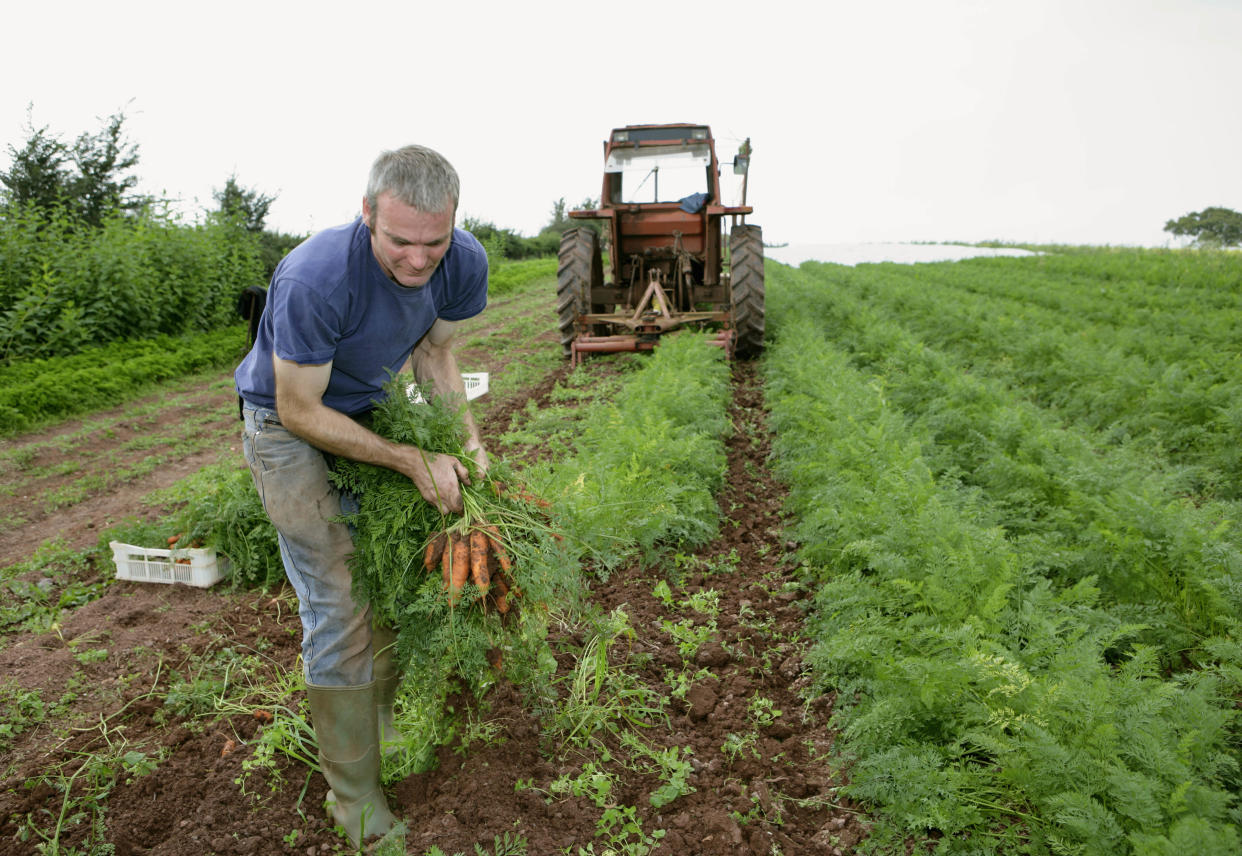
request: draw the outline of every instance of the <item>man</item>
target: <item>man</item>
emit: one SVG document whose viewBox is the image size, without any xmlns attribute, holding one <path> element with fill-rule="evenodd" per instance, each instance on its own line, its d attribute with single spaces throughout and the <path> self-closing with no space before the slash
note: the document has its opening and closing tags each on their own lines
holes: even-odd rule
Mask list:
<svg viewBox="0 0 1242 856">
<path fill-rule="evenodd" d="M 422 146 L 409 146 L 381 154 L 372 167 L 360 217 L 350 224 L 320 232 L 293 250 L 275 270 L 254 345 L 234 374 L 243 405 L 245 454 L 265 509 L 277 529 L 285 571 L 298 597 L 303 631 L 302 650 L 310 709 L 333 816 L 356 844 L 396 825 L 378 781 L 382 738 L 392 727 L 392 703 L 400 677 L 392 662 L 392 631 L 372 626 L 371 608 L 354 603 L 347 560 L 353 546 L 349 528 L 338 522 L 343 496 L 328 482 L 328 456 L 339 456 L 387 467 L 410 477 L 424 498 L 444 512 L 462 511 L 461 484 L 470 480 L 462 461 L 386 440 L 363 424 L 391 371 L 412 370 L 418 382 L 431 382 L 436 395 L 464 396 L 464 385 L 451 348 L 456 322 L 477 315 L 486 304 L 487 258 L 477 239 L 454 226 L 460 185 L 455 170 L 442 156 Z M 488 461 L 475 423 L 466 408 L 467 449 L 482 471 Z"/>
</svg>

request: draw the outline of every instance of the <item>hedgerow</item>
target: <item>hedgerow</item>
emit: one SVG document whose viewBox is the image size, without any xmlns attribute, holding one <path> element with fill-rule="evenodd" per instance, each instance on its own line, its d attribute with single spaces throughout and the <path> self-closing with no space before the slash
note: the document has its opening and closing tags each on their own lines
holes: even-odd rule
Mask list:
<svg viewBox="0 0 1242 856">
<path fill-rule="evenodd" d="M 173 216 L 153 208 L 136 217 L 115 216 L 96 229 L 79 229 L 66 218 L 18 209 L 0 219 L 0 365 L 33 358 L 62 356 L 119 340 L 173 336 L 214 330 L 236 321 L 236 301 L 244 286 L 263 283 L 263 267 L 258 236 L 226 221 L 186 226 Z"/>
</svg>

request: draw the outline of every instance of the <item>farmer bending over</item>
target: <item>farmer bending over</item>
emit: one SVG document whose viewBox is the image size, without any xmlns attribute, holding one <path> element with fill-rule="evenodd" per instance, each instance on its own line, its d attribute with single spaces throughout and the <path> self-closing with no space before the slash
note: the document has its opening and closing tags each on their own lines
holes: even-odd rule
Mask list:
<svg viewBox="0 0 1242 856">
<path fill-rule="evenodd" d="M 244 416 L 244 451 L 264 508 L 278 531 L 283 565 L 298 598 L 307 694 L 332 814 L 356 845 L 369 836 L 384 834 L 397 823 L 379 786 L 381 740 L 392 735 L 392 703 L 401 677 L 393 662 L 393 630 L 372 625 L 371 608 L 354 602 L 347 559 L 353 548 L 349 527 L 336 521 L 343 511 L 341 493 L 328 481 L 329 455 L 391 468 L 410 477 L 426 500 L 445 512 L 462 510 L 461 482 L 470 483 L 467 469 L 458 459 L 387 441 L 366 428 L 366 416 L 393 371 L 412 370 L 417 381 L 433 383 L 434 394 L 466 396 L 452 347 L 456 322 L 481 313 L 486 302 L 488 264 L 484 250 L 472 235 L 454 227 L 460 187 L 456 171 L 440 154 L 419 145 L 382 153 L 372 166 L 360 219 L 314 235 L 291 252 L 276 269 L 253 347 L 234 374 Z M 466 409 L 467 448 L 484 471 L 488 463 L 475 422 Z"/>
</svg>

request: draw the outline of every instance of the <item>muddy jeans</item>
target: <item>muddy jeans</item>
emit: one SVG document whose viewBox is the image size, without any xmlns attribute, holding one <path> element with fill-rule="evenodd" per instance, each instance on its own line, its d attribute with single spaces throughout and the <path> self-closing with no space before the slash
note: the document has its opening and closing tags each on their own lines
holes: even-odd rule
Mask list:
<svg viewBox="0 0 1242 856">
<path fill-rule="evenodd" d="M 335 520 L 350 502 L 328 481 L 328 467 L 324 454 L 281 426 L 274 410 L 244 405 L 243 449 L 265 510 L 279 533 L 279 545 L 286 574 L 297 595 L 303 631 L 302 651 L 306 681 L 323 686 L 346 686 L 367 683 L 372 679 L 371 609 L 357 606 L 351 594 L 351 574 L 346 561 L 354 546 L 348 526 Z"/>
</svg>

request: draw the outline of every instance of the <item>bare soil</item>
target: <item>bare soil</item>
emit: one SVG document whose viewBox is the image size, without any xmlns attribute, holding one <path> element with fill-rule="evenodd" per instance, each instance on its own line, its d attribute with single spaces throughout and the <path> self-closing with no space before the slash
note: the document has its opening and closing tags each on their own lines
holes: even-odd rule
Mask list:
<svg viewBox="0 0 1242 856">
<path fill-rule="evenodd" d="M 271 678 L 297 667 L 300 630 L 291 593 L 114 582 L 83 604 L 66 606 L 52 630 L 37 633 L 10 629 L 0 637 L 0 685 L 7 684 L 0 724 L 15 721 L 18 693 L 35 689 L 48 716 L 7 738 L 0 731 L 0 854 L 35 854 L 43 836 L 56 835 L 60 853 L 87 853 L 87 841 L 105 841 L 119 854 L 248 854 L 344 852 L 348 849 L 323 819 L 324 780 L 301 763 L 281 756 L 282 784 L 273 791 L 244 768 L 264 723 L 250 712 L 183 711 L 162 701 L 175 682 L 193 678 L 197 664 L 243 652 L 257 657 Z M 647 798 L 657 779 L 627 774 L 615 805 L 636 806 L 644 834 L 664 830 L 653 854 L 848 854 L 866 832 L 857 809 L 837 796 L 840 777 L 831 766 L 830 696 L 809 697 L 801 627 L 812 595 L 801 588 L 780 518 L 785 489 L 770 475 L 762 392 L 753 365 L 736 364 L 731 415 L 737 430 L 729 442 L 727 487 L 719 499 L 726 523 L 674 589 L 679 598 L 709 587 L 721 592 L 717 635 L 698 651 L 694 665 L 703 670 L 683 701 L 671 699 L 668 721 L 642 732 L 649 745 L 692 749 L 692 792 L 657 810 Z M 79 421 L 0 443 L 0 451 L 38 443 L 38 480 L 23 484 L 20 472 L 3 472 L 10 493 L 9 525 L 0 535 L 0 568 L 25 559 L 43 542 L 57 539 L 77 549 L 93 546 L 104 528 L 141 507 L 141 497 L 219 459 L 239 455 L 235 397 L 207 383 L 138 423 L 58 447 L 44 441 L 77 432 Z M 494 740 L 441 748 L 435 769 L 402 780 L 389 790 L 394 809 L 407 822 L 406 852 L 491 853 L 495 837 L 522 835 L 529 854 L 605 852 L 596 835 L 602 810 L 585 797 L 551 798 L 546 787 L 556 776 L 580 770 L 582 759 L 558 752 L 516 688 L 502 681 L 484 700 L 487 719 L 504 724 Z M 139 477 L 107 483 L 64 508 L 46 510 L 32 499 L 56 488 L 56 465 L 83 458 L 86 445 L 110 444 L 106 467 L 124 469 L 148 453 L 124 440 L 169 429 L 192 413 L 202 422 L 203 447 Z M 604 611 L 623 605 L 639 635 L 614 656 L 645 664 L 638 678 L 667 696 L 666 672 L 682 663 L 675 640 L 659 627 L 668 609 L 652 595 L 655 571 L 631 566 L 593 584 L 592 597 Z M 518 394 L 491 403 L 481 424 L 486 439 L 498 437 L 529 399 L 542 404 L 567 370 L 564 366 Z M 102 555 L 85 565 L 25 576 L 55 598 L 72 584 L 103 584 L 114 571 Z M 755 731 L 748 709 L 758 695 L 782 713 L 759 731 L 745 752 L 724 752 L 729 737 Z M 582 642 L 569 629 L 548 639 L 563 673 L 570 671 Z M 89 813 L 74 817 L 85 793 L 106 783 L 102 827 L 92 833 Z M 162 760 L 147 772 L 116 746 Z M 103 772 L 91 760 L 119 756 L 126 762 Z M 475 358 L 471 366 L 500 373 L 505 367 Z M 530 347 L 558 347 L 551 332 Z M 66 485 L 82 478 L 81 471 L 63 476 Z"/>
</svg>

